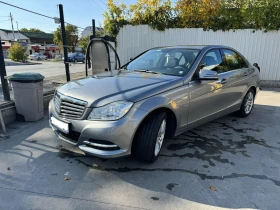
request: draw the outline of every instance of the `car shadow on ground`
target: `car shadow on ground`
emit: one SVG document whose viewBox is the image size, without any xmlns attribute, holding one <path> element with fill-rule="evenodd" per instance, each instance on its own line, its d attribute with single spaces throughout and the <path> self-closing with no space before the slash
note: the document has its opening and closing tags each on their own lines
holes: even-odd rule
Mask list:
<svg viewBox="0 0 280 210">
<path fill-rule="evenodd" d="M 84 155 L 79 150 L 60 141 L 56 142 L 53 134 L 49 134 L 50 130 L 46 122 L 37 128 L 45 131 L 41 134 L 35 135 L 27 134 L 18 145 L 11 144 L 2 149 L 1 153 L 8 155 L 15 155 L 22 160 L 24 170 L 29 173 L 31 177 L 19 176 L 8 177 L 7 173 L 0 174 L 1 185 L 11 185 L 16 188 L 24 188 L 28 190 L 38 191 L 42 190 L 46 194 L 58 194 L 64 196 L 82 196 L 86 199 L 94 199 L 106 188 L 111 188 L 121 192 L 124 197 L 129 197 L 129 189 L 127 195 L 122 185 L 127 185 L 131 190 L 135 186 L 149 192 L 146 198 L 156 201 L 160 201 L 164 199 L 160 193 L 171 195 L 186 200 L 208 205 L 230 208 L 267 208 L 277 202 L 277 196 L 280 192 L 279 164 L 280 134 L 279 126 L 276 120 L 280 120 L 280 107 L 255 105 L 254 112 L 247 118 L 238 118 L 234 115 L 230 115 L 198 127 L 171 139 L 165 139 L 162 150 L 158 159 L 154 164 L 141 163 L 132 157 L 113 159 L 102 159 Z M 260 202 L 265 190 L 267 199 L 271 201 L 270 204 Z M 62 180 L 67 177 L 71 179 L 67 182 Z M 268 114 L 273 113 L 272 117 Z M 119 182 L 123 183 L 117 186 Z"/>
</svg>

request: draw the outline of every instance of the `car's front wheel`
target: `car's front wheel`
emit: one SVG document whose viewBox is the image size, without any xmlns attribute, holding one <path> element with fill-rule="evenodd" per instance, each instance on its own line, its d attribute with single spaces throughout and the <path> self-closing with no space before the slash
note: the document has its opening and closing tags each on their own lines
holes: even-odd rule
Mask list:
<svg viewBox="0 0 280 210">
<path fill-rule="evenodd" d="M 143 161 L 152 163 L 153 162 L 157 159 L 161 149 L 165 135 L 167 122 L 167 116 L 165 112 L 150 115 L 147 119 L 146 118 L 140 127 L 139 130 L 136 135 L 136 143 L 135 154 L 137 159 Z"/>
<path fill-rule="evenodd" d="M 252 89 L 250 89 L 245 96 L 241 105 L 240 110 L 236 113 L 241 117 L 245 117 L 249 116 L 252 110 L 254 105 L 255 95 L 255 91 Z"/>
</svg>

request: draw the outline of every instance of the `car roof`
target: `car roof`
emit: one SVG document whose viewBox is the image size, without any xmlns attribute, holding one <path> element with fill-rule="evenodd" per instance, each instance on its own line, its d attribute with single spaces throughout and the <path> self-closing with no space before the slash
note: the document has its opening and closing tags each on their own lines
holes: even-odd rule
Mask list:
<svg viewBox="0 0 280 210">
<path fill-rule="evenodd" d="M 204 49 L 207 50 L 205 49 L 216 48 L 229 48 L 229 47 L 221 45 L 176 45 L 172 46 L 164 46 L 152 48 L 153 49 L 168 49 L 168 48 L 172 49 L 172 48 L 176 49 L 180 48 L 185 49 L 196 49 L 200 50 Z"/>
</svg>

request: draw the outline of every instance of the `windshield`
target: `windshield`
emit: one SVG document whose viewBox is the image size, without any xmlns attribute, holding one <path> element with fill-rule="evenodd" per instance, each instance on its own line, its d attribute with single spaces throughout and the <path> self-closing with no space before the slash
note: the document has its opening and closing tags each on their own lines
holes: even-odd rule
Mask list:
<svg viewBox="0 0 280 210">
<path fill-rule="evenodd" d="M 69 53 L 68 56 L 69 57 L 75 56 L 77 54 L 73 53 Z"/>
<path fill-rule="evenodd" d="M 156 72 L 169 75 L 178 76 L 182 76 L 186 75 L 192 66 L 200 50 L 193 49 L 175 48 L 166 48 L 164 49 L 156 49 L 150 50 L 145 53 L 132 61 L 126 66 L 124 68 L 131 71 L 138 70 L 144 70 Z"/>
</svg>

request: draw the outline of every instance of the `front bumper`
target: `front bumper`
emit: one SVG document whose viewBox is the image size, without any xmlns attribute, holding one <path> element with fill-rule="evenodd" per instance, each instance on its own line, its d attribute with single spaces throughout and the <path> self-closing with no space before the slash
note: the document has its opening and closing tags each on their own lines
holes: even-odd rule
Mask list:
<svg viewBox="0 0 280 210">
<path fill-rule="evenodd" d="M 69 123 L 70 127 L 70 131 L 69 134 L 65 134 L 59 130 L 49 122 L 53 130 L 58 137 L 58 138 L 62 140 L 78 147 L 84 152 L 98 157 L 107 158 L 112 158 L 117 157 L 126 156 L 131 154 L 131 148 L 134 135 L 142 119 L 146 116 L 147 112 L 138 109 L 134 107 L 122 118 L 116 121 L 99 121 L 79 120 L 75 120 L 62 118 L 57 115 L 53 107 L 53 100 L 51 100 L 49 106 L 49 117 L 53 116 L 57 119 L 61 121 Z"/>
</svg>

